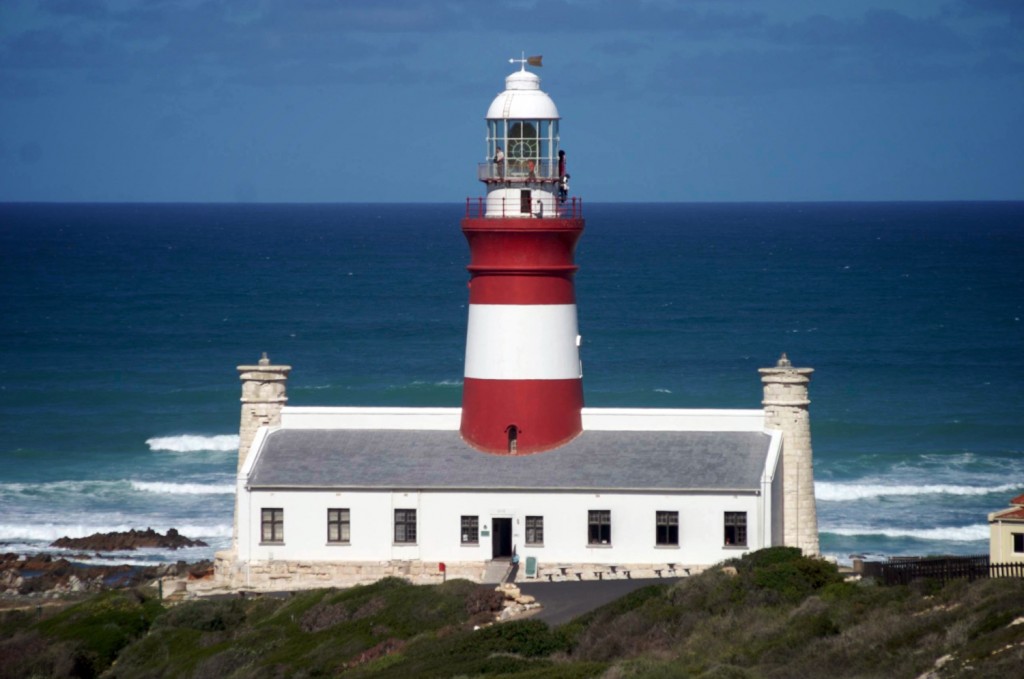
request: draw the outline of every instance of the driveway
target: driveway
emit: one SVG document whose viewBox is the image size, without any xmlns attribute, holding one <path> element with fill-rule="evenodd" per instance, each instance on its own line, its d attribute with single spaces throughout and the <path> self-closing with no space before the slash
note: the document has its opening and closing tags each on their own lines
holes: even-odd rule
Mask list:
<svg viewBox="0 0 1024 679">
<path fill-rule="evenodd" d="M 649 585 L 661 585 L 675 583 L 682 578 L 657 578 L 651 579 L 600 580 L 592 581 L 560 582 L 529 582 L 519 581 L 515 583 L 522 593 L 532 595 L 542 606 L 538 613 L 531 617 L 541 620 L 552 626 L 561 625 L 583 614 L 600 607 L 631 592 Z"/>
</svg>

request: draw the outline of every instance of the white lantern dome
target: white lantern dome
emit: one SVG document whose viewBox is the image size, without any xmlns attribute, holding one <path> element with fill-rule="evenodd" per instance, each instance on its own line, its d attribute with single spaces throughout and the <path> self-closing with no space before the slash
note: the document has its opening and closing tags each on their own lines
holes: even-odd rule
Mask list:
<svg viewBox="0 0 1024 679">
<path fill-rule="evenodd" d="M 540 90 L 540 77 L 524 68 L 506 77 L 506 89 L 495 98 L 487 111 L 486 118 L 491 120 L 500 119 L 541 119 L 556 120 L 560 117 L 556 106 L 548 94 Z"/>
</svg>

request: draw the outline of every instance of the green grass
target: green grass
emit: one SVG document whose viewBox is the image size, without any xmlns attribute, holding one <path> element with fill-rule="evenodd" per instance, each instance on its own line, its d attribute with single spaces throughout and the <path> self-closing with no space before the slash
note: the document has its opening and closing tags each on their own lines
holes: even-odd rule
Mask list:
<svg viewBox="0 0 1024 679">
<path fill-rule="evenodd" d="M 45 618 L 36 620 L 12 633 L 9 622 L 3 625 L 0 643 L 0 655 L 5 661 L 0 664 L 0 677 L 62 676 L 95 677 L 106 671 L 124 648 L 147 632 L 155 619 L 163 613 L 163 608 L 155 597 L 155 592 L 143 590 L 121 590 L 103 593 Z M 23 616 L 19 622 L 25 623 L 33 618 Z"/>
<path fill-rule="evenodd" d="M 1014 624 L 1024 613 L 1024 581 L 1007 579 L 889 587 L 844 581 L 834 567 L 784 548 L 772 548 L 733 561 L 735 576 L 718 569 L 682 581 L 643 588 L 556 629 L 531 618 L 475 629 L 496 603 L 491 589 L 458 580 L 435 586 L 413 586 L 395 578 L 347 590 L 312 590 L 281 599 L 267 597 L 190 602 L 166 609 L 145 592 L 116 592 L 98 596 L 42 620 L 31 614 L 11 614 L 0 620 L 0 678 L 93 676 L 142 678 L 182 677 L 219 679 L 347 676 L 406 679 L 425 677 L 609 677 L 691 677 L 718 678 L 815 676 L 842 677 L 916 677 L 934 668 L 937 658 L 950 657 L 937 673 L 938 677 L 1015 677 L 1024 662 L 1024 624 Z"/>
</svg>

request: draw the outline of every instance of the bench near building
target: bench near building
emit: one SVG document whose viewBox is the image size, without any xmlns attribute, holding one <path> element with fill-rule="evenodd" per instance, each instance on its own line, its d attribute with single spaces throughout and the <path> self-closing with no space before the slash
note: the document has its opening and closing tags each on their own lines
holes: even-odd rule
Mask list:
<svg viewBox="0 0 1024 679">
<path fill-rule="evenodd" d="M 570 196 L 558 109 L 526 65 L 540 66 L 540 57 L 524 58 L 486 112 L 486 157 L 476 170 L 487 196 L 467 203 L 462 230 L 469 246 L 469 306 L 461 409 L 299 408 L 285 406 L 288 366 L 273 366 L 268 359 L 240 368 L 243 394 L 233 548 L 217 555 L 216 572 L 219 583 L 244 588 L 287 588 L 368 582 L 394 574 L 429 583 L 448 575 L 490 581 L 502 575 L 510 560 L 522 560 L 527 576 L 557 578 L 636 577 L 684 573 L 766 546 L 791 545 L 817 555 L 818 545 L 807 391 L 811 368 L 794 368 L 784 355 L 776 366 L 760 370 L 764 389 L 763 410 L 584 409 L 575 288 L 575 248 L 585 228 L 581 200 Z M 629 270 L 628 252 L 623 253 L 622 268 Z"/>
</svg>

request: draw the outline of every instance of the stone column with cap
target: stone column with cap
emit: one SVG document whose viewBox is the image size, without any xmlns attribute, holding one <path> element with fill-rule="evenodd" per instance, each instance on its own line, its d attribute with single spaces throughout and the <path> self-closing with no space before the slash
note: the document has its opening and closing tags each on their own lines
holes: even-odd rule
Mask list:
<svg viewBox="0 0 1024 679">
<path fill-rule="evenodd" d="M 764 405 L 765 428 L 782 430 L 783 538 L 783 544 L 801 548 L 806 555 L 819 555 L 819 542 L 814 489 L 813 460 L 810 429 L 808 387 L 813 368 L 794 368 L 784 352 L 775 367 L 759 369 L 764 389 Z"/>
<path fill-rule="evenodd" d="M 241 365 L 237 367 L 242 384 L 241 409 L 241 417 L 239 435 L 238 471 L 240 471 L 246 460 L 256 432 L 262 426 L 276 426 L 280 424 L 282 407 L 287 403 L 286 382 L 292 366 L 272 365 L 265 351 L 257 365 Z"/>
<path fill-rule="evenodd" d="M 282 407 L 287 403 L 286 382 L 292 366 L 272 365 L 265 351 L 256 365 L 241 365 L 237 367 L 242 384 L 241 409 L 237 471 L 240 472 L 247 458 L 257 430 L 262 426 L 275 426 L 280 424 Z M 215 577 L 220 581 L 229 585 L 236 584 L 240 566 L 237 560 L 239 506 L 243 498 L 236 495 L 231 549 L 219 551 L 215 554 Z"/>
</svg>

